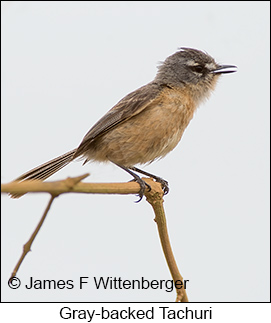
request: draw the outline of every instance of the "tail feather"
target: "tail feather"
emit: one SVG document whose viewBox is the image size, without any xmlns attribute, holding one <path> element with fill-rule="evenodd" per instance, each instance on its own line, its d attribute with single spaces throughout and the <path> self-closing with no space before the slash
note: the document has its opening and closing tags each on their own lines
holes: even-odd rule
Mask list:
<svg viewBox="0 0 271 323">
<path fill-rule="evenodd" d="M 42 180 L 42 181 L 46 179 L 64 167 L 71 162 L 74 158 L 75 153 L 77 149 L 74 149 L 41 165 L 23 174 L 19 177 L 14 180 L 15 181 L 19 181 L 19 182 L 27 180 Z M 13 198 L 17 198 L 23 195 L 24 194 L 11 194 L 12 199 Z"/>
</svg>

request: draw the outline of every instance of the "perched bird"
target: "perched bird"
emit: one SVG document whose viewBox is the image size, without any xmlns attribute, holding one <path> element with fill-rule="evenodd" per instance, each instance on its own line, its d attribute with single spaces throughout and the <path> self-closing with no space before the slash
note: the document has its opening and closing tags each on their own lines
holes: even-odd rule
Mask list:
<svg viewBox="0 0 271 323">
<path fill-rule="evenodd" d="M 74 160 L 80 157 L 85 159 L 84 164 L 89 161 L 112 162 L 133 176 L 134 180 L 140 184 L 139 200 L 141 200 L 146 187 L 151 188 L 135 172 L 149 176 L 161 183 L 165 194 L 169 192 L 168 182 L 159 177 L 138 169 L 135 165 L 149 163 L 168 154 L 178 144 L 196 109 L 203 100 L 207 99 L 214 88 L 220 75 L 237 71 L 234 65 L 220 65 L 210 56 L 206 53 L 196 49 L 182 47 L 177 52 L 170 56 L 158 67 L 158 71 L 154 80 L 127 95 L 108 111 L 87 133 L 78 147 L 25 173 L 14 181 L 35 180 L 44 180 Z M 18 197 L 22 195 L 12 194 L 12 197 Z"/>
</svg>

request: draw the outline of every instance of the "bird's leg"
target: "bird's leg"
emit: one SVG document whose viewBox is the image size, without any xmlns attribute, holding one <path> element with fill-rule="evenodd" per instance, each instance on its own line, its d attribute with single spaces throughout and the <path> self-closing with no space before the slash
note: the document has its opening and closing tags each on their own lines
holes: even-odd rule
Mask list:
<svg viewBox="0 0 271 323">
<path fill-rule="evenodd" d="M 134 171 L 150 177 L 154 179 L 158 182 L 161 183 L 162 187 L 163 190 L 165 195 L 169 192 L 169 188 L 168 183 L 167 181 L 157 176 L 144 171 L 135 167 L 130 167 L 128 168 Z"/>
<path fill-rule="evenodd" d="M 151 190 L 151 188 L 149 184 L 148 184 L 144 181 L 136 174 L 133 172 L 128 168 L 122 165 L 115 163 L 113 163 L 117 166 L 121 168 L 127 172 L 134 177 L 134 181 L 136 181 L 140 186 L 140 190 L 138 196 L 139 196 L 139 200 L 135 202 L 140 202 L 142 199 L 146 188 L 149 188 L 147 189 Z"/>
</svg>

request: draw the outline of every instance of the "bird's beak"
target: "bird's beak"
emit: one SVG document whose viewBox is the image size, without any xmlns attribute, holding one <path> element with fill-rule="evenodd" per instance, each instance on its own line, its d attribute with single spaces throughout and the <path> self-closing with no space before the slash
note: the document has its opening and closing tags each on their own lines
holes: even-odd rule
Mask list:
<svg viewBox="0 0 271 323">
<path fill-rule="evenodd" d="M 237 71 L 237 67 L 233 65 L 220 65 L 210 73 L 217 74 L 221 74 L 232 73 Z"/>
</svg>

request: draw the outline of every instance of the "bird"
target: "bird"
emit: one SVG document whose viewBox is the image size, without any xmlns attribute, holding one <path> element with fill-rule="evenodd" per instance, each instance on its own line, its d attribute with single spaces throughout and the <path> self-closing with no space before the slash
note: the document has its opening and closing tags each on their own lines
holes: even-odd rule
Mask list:
<svg viewBox="0 0 271 323">
<path fill-rule="evenodd" d="M 45 180 L 75 159 L 84 159 L 84 164 L 90 161 L 105 162 L 111 162 L 131 175 L 140 186 L 138 203 L 142 198 L 146 189 L 152 189 L 137 173 L 149 176 L 161 184 L 164 194 L 169 193 L 169 185 L 167 181 L 160 177 L 137 168 L 136 165 L 149 164 L 164 157 L 176 147 L 200 103 L 207 99 L 215 88 L 219 75 L 236 72 L 237 68 L 235 65 L 220 65 L 207 53 L 197 49 L 185 47 L 181 47 L 175 52 L 158 65 L 158 70 L 154 79 L 150 82 L 127 95 L 118 102 L 99 120 L 91 128 L 86 134 L 78 147 L 35 168 L 18 177 L 14 181 L 19 182 L 29 180 Z M 23 194 L 12 193 L 10 197 L 17 198 Z"/>
</svg>

